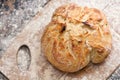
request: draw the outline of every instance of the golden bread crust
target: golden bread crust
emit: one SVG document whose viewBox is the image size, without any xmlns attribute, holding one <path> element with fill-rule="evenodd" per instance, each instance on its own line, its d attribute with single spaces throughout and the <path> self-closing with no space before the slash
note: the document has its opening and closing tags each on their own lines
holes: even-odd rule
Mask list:
<svg viewBox="0 0 120 80">
<path fill-rule="evenodd" d="M 110 32 L 108 23 L 104 14 L 98 10 L 93 8 L 81 7 L 80 7 L 75 4 L 69 4 L 59 7 L 54 13 L 51 22 L 48 24 L 41 41 L 42 43 L 42 48 L 45 54 L 45 55 L 52 65 L 61 70 L 67 72 L 74 72 L 79 70 L 83 68 L 91 61 L 94 63 L 99 63 L 104 61 L 104 60 L 110 52 L 111 50 L 111 44 L 112 40 Z"/>
</svg>

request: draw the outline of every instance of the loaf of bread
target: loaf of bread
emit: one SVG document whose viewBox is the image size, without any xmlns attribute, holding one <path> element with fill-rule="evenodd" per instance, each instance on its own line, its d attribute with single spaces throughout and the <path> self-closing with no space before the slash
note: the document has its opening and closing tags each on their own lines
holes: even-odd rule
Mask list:
<svg viewBox="0 0 120 80">
<path fill-rule="evenodd" d="M 50 23 L 46 26 L 46 29 L 42 37 L 42 38 L 41 42 L 43 51 L 46 57 L 51 64 L 60 70 L 67 72 L 75 72 L 83 68 L 89 64 L 90 62 L 95 63 L 99 63 L 103 62 L 110 52 L 111 50 L 112 39 L 110 31 L 109 25 L 104 14 L 100 11 L 94 8 L 81 7 L 76 5 L 77 4 L 66 4 L 56 9 L 54 13 Z"/>
</svg>

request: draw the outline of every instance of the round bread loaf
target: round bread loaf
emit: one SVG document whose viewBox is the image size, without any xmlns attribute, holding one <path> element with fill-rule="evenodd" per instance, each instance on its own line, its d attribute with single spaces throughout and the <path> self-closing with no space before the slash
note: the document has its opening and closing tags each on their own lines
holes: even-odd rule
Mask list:
<svg viewBox="0 0 120 80">
<path fill-rule="evenodd" d="M 64 5 L 56 9 L 56 10 L 53 15 L 51 22 L 48 24 L 46 29 L 42 37 L 41 44 L 42 42 L 42 48 L 45 55 L 50 63 L 60 70 L 67 72 L 74 72 L 79 70 L 87 66 L 90 61 L 93 63 L 99 63 L 103 62 L 111 50 L 111 46 L 112 40 L 108 23 L 104 14 L 98 10 L 94 8 L 80 7 L 75 4 L 66 4 L 68 5 Z"/>
</svg>

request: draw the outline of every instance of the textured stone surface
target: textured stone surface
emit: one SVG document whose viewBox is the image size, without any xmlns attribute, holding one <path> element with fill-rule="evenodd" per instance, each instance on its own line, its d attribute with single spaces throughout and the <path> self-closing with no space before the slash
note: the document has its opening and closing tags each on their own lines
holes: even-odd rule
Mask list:
<svg viewBox="0 0 120 80">
<path fill-rule="evenodd" d="M 4 72 L 4 74 L 8 76 L 11 80 L 21 79 L 40 80 L 51 80 L 49 79 L 56 80 L 90 80 L 94 79 L 99 80 L 104 80 L 108 78 L 108 80 L 120 80 L 120 70 L 119 66 L 120 62 L 120 48 L 119 50 L 120 44 L 120 29 L 118 28 L 120 23 L 119 24 L 120 18 L 120 0 L 92 0 L 91 2 L 88 0 L 83 0 L 85 1 L 79 0 L 62 0 L 57 1 L 55 0 L 51 0 L 46 6 L 42 5 L 47 3 L 45 2 L 49 0 L 16 0 L 16 4 L 14 5 L 18 8 L 15 8 L 11 13 L 11 11 L 6 12 L 6 6 L 5 9 L 3 4 L 0 10 L 0 54 L 4 53 L 0 61 L 0 71 Z M 98 8 L 99 9 L 105 13 L 110 24 L 113 38 L 113 50 L 104 63 L 97 65 L 90 64 L 89 66 L 82 70 L 76 73 L 70 74 L 61 72 L 50 65 L 46 60 L 43 55 L 39 46 L 40 42 L 40 38 L 45 27 L 45 25 L 47 25 L 51 18 L 53 11 L 59 6 L 69 2 L 73 2 L 81 6 L 85 6 Z M 24 71 L 20 72 L 15 61 L 16 61 L 16 55 L 17 51 L 22 44 L 27 44 L 29 47 L 31 51 L 32 58 L 31 65 L 28 71 Z M 115 68 L 119 67 L 118 68 L 115 72 L 116 73 L 112 74 L 115 69 Z M 36 17 L 35 16 L 34 18 L 35 14 L 37 14 Z M 15 76 L 17 77 L 12 77 Z"/>
<path fill-rule="evenodd" d="M 0 45 L 1 43 L 0 48 L 0 54 L 2 54 L 6 49 L 9 45 L 10 43 L 17 34 L 21 32 L 24 27 L 35 15 L 36 13 L 37 15 L 37 12 L 41 10 L 41 8 L 45 5 L 47 1 L 50 1 L 48 0 L 33 0 L 35 1 L 31 0 L 9 0 L 12 1 L 8 3 L 12 3 L 14 8 L 11 11 L 10 8 L 12 7 L 6 4 L 4 4 L 5 2 L 5 0 L 3 0 L 3 3 L 0 3 L 1 7 L 0 8 Z M 6 6 L 9 7 L 7 10 Z"/>
</svg>

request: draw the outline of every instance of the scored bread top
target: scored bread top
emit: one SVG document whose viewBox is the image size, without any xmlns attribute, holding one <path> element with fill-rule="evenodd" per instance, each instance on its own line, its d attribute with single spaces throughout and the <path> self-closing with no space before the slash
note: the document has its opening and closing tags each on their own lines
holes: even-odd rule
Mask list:
<svg viewBox="0 0 120 80">
<path fill-rule="evenodd" d="M 68 72 L 74 72 L 79 70 L 85 67 L 90 61 L 94 63 L 98 63 L 103 62 L 109 53 L 110 53 L 111 49 L 112 38 L 110 33 L 110 29 L 108 23 L 104 14 L 98 10 L 94 8 L 81 7 L 76 5 L 77 4 L 66 4 L 68 5 L 64 5 L 56 9 L 53 15 L 51 22 L 48 24 L 43 36 L 42 37 L 42 48 L 48 60 L 53 65 L 57 68 L 63 71 Z"/>
</svg>

